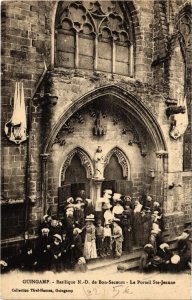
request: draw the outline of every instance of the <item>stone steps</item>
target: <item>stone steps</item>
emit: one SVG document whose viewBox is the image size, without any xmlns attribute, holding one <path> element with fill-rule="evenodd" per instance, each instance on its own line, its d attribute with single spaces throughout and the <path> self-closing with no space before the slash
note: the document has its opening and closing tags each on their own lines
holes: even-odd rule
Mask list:
<svg viewBox="0 0 192 300">
<path fill-rule="evenodd" d="M 111 267 L 116 265 L 117 266 L 121 263 L 128 263 L 127 270 L 137 268 L 139 265 L 139 260 L 142 252 L 142 248 L 134 248 L 131 253 L 122 255 L 123 256 L 119 259 L 109 258 L 97 259 L 93 261 L 89 261 L 88 264 L 88 269 L 89 271 L 93 271 L 106 268 Z"/>
</svg>

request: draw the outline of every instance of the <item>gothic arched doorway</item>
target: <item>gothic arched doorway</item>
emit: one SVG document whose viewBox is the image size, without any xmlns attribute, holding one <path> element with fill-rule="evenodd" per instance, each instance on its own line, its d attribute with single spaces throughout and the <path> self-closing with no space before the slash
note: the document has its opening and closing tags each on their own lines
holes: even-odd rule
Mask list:
<svg viewBox="0 0 192 300">
<path fill-rule="evenodd" d="M 68 197 L 73 197 L 74 199 L 80 195 L 80 190 L 84 190 L 88 198 L 90 195 L 90 179 L 93 175 L 93 170 L 90 158 L 80 147 L 77 147 L 67 155 L 67 157 L 64 162 L 61 169 L 60 180 L 60 185 L 58 189 L 58 200 L 59 212 L 62 212 L 63 207 L 66 205 L 66 201 Z"/>
<path fill-rule="evenodd" d="M 132 193 L 132 183 L 130 180 L 130 166 L 127 158 L 123 152 L 117 147 L 114 147 L 108 154 L 105 160 L 105 164 L 104 177 L 105 179 L 102 184 L 102 190 L 109 189 L 110 189 L 114 192 L 120 193 L 124 195 L 128 194 L 131 195 Z"/>
</svg>

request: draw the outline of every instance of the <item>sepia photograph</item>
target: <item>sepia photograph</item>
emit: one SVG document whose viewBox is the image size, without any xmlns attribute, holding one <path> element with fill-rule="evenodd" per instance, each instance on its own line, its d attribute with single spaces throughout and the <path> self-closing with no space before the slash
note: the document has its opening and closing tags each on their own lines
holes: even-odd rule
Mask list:
<svg viewBox="0 0 192 300">
<path fill-rule="evenodd" d="M 0 298 L 4 300 L 13 299 L 66 299 L 83 300 L 87 299 L 168 300 L 192 300 L 191 270 L 192 210 L 191 96 L 192 92 L 192 5 L 190 0 L 120 0 L 94 1 L 4 0 L 1 4 L 1 198 L 0 213 L 1 219 Z"/>
</svg>

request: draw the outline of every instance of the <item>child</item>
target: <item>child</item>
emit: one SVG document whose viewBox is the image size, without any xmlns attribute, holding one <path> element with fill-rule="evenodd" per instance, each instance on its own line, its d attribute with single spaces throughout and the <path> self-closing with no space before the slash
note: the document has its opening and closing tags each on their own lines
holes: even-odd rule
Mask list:
<svg viewBox="0 0 192 300">
<path fill-rule="evenodd" d="M 73 269 L 77 272 L 80 272 L 85 273 L 87 271 L 87 267 L 86 262 L 84 257 L 80 257 L 78 260 L 78 261 L 75 266 L 75 269 Z"/>
<path fill-rule="evenodd" d="M 109 256 L 111 251 L 111 247 L 112 235 L 112 231 L 110 227 L 110 223 L 105 223 L 104 229 L 103 232 L 103 256 Z"/>
<path fill-rule="evenodd" d="M 103 243 L 104 233 L 104 229 L 102 225 L 100 224 L 102 223 L 101 220 L 98 220 L 98 226 L 96 228 L 96 244 L 97 252 L 98 256 L 103 257 Z"/>
<path fill-rule="evenodd" d="M 58 272 L 61 271 L 62 261 L 61 257 L 62 255 L 62 239 L 61 235 L 57 234 L 53 235 L 54 241 L 51 247 L 52 269 L 54 272 Z"/>
<path fill-rule="evenodd" d="M 21 260 L 21 268 L 25 270 L 32 271 L 33 271 L 35 267 L 37 264 L 36 257 L 35 255 L 33 246 L 31 242 L 27 240 L 24 246 L 23 246 L 20 258 Z"/>
<path fill-rule="evenodd" d="M 115 252 L 116 258 L 120 258 L 122 254 L 122 249 L 123 235 L 122 230 L 118 223 L 116 222 L 120 222 L 120 220 L 116 218 L 114 218 L 113 227 L 113 235 L 115 246 Z"/>
</svg>

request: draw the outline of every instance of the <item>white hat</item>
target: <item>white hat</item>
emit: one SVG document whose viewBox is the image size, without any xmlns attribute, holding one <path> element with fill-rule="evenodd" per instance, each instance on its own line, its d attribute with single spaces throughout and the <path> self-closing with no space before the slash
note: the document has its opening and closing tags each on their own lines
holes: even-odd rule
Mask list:
<svg viewBox="0 0 192 300">
<path fill-rule="evenodd" d="M 47 227 L 41 229 L 42 234 L 44 232 L 45 233 L 49 233 L 50 229 L 49 231 L 49 228 L 45 228 Z"/>
<path fill-rule="evenodd" d="M 150 201 L 152 201 L 152 197 L 151 196 L 147 196 L 147 200 Z"/>
<path fill-rule="evenodd" d="M 93 214 L 88 215 L 85 219 L 85 221 L 94 221 L 95 219 Z"/>
<path fill-rule="evenodd" d="M 77 234 L 78 232 L 78 234 L 82 232 L 83 231 L 79 228 L 77 227 L 73 229 L 73 234 Z"/>
<path fill-rule="evenodd" d="M 66 201 L 68 203 L 73 203 L 74 202 L 74 198 L 73 197 L 69 197 Z"/>
<path fill-rule="evenodd" d="M 119 200 L 122 195 L 123 194 L 118 193 L 114 193 L 113 196 L 113 200 Z"/>
<path fill-rule="evenodd" d="M 74 200 L 77 201 L 83 202 L 83 199 L 80 197 L 78 197 Z"/>
<path fill-rule="evenodd" d="M 189 236 L 190 235 L 186 232 L 183 232 L 178 238 L 177 236 L 177 240 L 184 240 L 188 238 Z"/>
<path fill-rule="evenodd" d="M 158 206 L 159 208 L 160 204 L 160 203 L 156 201 L 154 202 L 154 206 Z"/>
<path fill-rule="evenodd" d="M 52 236 L 58 239 L 62 242 L 62 238 L 61 235 L 57 234 L 56 234 Z"/>
<path fill-rule="evenodd" d="M 84 257 L 80 257 L 78 260 L 78 264 L 86 264 L 85 258 Z"/>
<path fill-rule="evenodd" d="M 171 263 L 174 264 L 178 264 L 180 261 L 180 256 L 178 255 L 173 255 L 171 258 Z"/>
<path fill-rule="evenodd" d="M 73 207 L 67 207 L 66 210 L 66 212 L 71 211 L 72 211 L 73 213 L 74 209 Z"/>
<path fill-rule="evenodd" d="M 47 214 L 43 216 L 43 217 L 44 222 L 49 215 Z"/>
<path fill-rule="evenodd" d="M 158 247 L 161 248 L 163 251 L 163 249 L 168 248 L 169 248 L 169 245 L 167 243 L 163 243 Z"/>
<path fill-rule="evenodd" d="M 149 244 L 147 244 L 143 247 L 146 248 L 154 248 L 153 245 Z"/>
<path fill-rule="evenodd" d="M 111 199 L 111 195 L 106 193 L 104 193 L 103 197 L 106 199 Z"/>
<path fill-rule="evenodd" d="M 102 191 L 107 194 L 112 195 L 112 190 L 110 189 L 105 189 L 107 190 Z"/>
<path fill-rule="evenodd" d="M 114 216 L 113 221 L 116 222 L 120 221 L 120 219 L 119 219 L 115 217 Z"/>
</svg>

